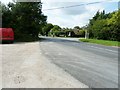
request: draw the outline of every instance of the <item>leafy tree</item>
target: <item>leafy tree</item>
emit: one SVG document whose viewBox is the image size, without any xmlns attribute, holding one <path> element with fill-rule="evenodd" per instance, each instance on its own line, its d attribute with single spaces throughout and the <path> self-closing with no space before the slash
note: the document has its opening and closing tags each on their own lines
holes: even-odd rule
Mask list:
<svg viewBox="0 0 120 90">
<path fill-rule="evenodd" d="M 0 1 L 0 27 L 2 27 L 2 3 Z"/>
<path fill-rule="evenodd" d="M 74 29 L 80 29 L 78 30 L 82 29 L 78 26 L 75 26 Z"/>
<path fill-rule="evenodd" d="M 9 7 L 4 5 L 5 4 L 1 4 L 1 8 L 2 20 L 2 27 L 11 27 L 12 16 L 12 12 L 10 11 Z"/>
<path fill-rule="evenodd" d="M 120 41 L 120 19 L 119 21 L 120 15 L 120 10 L 116 11 L 111 13 L 105 14 L 105 11 L 99 12 L 97 12 L 95 16 L 91 19 L 90 20 L 90 21 L 87 28 L 88 29 L 90 38 L 102 39 L 109 40 L 115 40 Z"/>
<path fill-rule="evenodd" d="M 80 30 L 79 33 L 80 37 L 85 37 L 85 30 Z"/>
<path fill-rule="evenodd" d="M 55 26 L 52 28 L 52 31 L 57 31 L 61 30 L 61 27 L 57 25 L 53 25 Z"/>
<path fill-rule="evenodd" d="M 58 31 L 62 30 L 61 29 L 61 27 L 57 25 L 53 25 L 55 26 L 51 29 L 51 32 Z"/>
<path fill-rule="evenodd" d="M 120 17 L 120 10 L 116 11 L 118 12 L 113 13 L 111 18 L 109 19 L 108 20 L 108 25 L 110 29 L 111 33 L 111 40 L 115 40 L 120 41 L 120 19 L 119 21 Z"/>
<path fill-rule="evenodd" d="M 34 2 L 30 3 L 32 2 L 29 2 L 25 3 L 16 3 L 16 6 L 13 8 L 14 16 L 17 18 L 15 19 L 19 22 L 15 25 L 18 27 L 19 26 L 20 28 L 18 29 L 22 31 L 21 32 L 31 35 L 34 37 L 37 37 L 38 34 L 40 29 L 42 29 L 42 25 L 45 23 L 46 19 L 46 17 L 42 14 L 41 9 L 41 3 L 39 2 Z"/>
<path fill-rule="evenodd" d="M 98 19 L 100 16 L 100 12 L 98 10 L 95 16 L 94 16 L 92 20 L 94 21 Z"/>
<path fill-rule="evenodd" d="M 102 31 L 101 33 L 102 28 L 106 25 L 106 20 L 97 20 L 94 24 L 92 28 L 92 31 L 94 35 L 94 38 L 101 39 L 102 35 Z"/>
<path fill-rule="evenodd" d="M 54 26 L 50 23 L 46 24 L 42 29 L 42 35 L 44 35 L 48 36 L 48 34 L 50 31 Z"/>
<path fill-rule="evenodd" d="M 11 3 L 9 3 L 7 7 L 3 6 L 4 10 L 3 8 L 3 15 L 2 13 L 3 21 L 3 27 L 10 27 L 14 28 L 15 34 L 15 39 L 21 40 L 24 37 L 37 38 L 38 38 L 38 34 L 41 30 L 42 32 L 42 28 L 46 23 L 46 21 L 47 17 L 43 15 L 42 10 L 41 12 L 42 7 L 42 3 L 40 2 L 16 2 L 15 4 Z M 29 38 L 25 38 L 27 39 Z"/>
</svg>

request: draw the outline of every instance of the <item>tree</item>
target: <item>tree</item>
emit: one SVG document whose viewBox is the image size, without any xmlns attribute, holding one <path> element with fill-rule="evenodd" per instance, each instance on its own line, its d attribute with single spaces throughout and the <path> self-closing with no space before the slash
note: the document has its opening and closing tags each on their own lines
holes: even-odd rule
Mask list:
<svg viewBox="0 0 120 90">
<path fill-rule="evenodd" d="M 24 33 L 25 31 L 25 33 L 30 35 L 30 33 L 33 37 L 37 37 L 38 34 L 40 29 L 42 29 L 42 25 L 45 24 L 46 18 L 42 13 L 41 10 L 41 3 L 39 2 L 31 2 L 33 3 L 29 2 L 25 2 L 27 3 L 16 3 L 16 5 L 14 9 L 13 7 L 14 17 L 15 15 L 18 22 L 17 26 L 19 26 L 21 31 Z"/>
<path fill-rule="evenodd" d="M 106 24 L 106 20 L 96 20 L 98 21 L 94 22 L 94 24 L 92 28 L 92 31 L 94 35 L 94 38 L 101 39 L 103 38 L 103 33 L 101 32 L 103 28 L 103 26 L 104 28 Z"/>
<path fill-rule="evenodd" d="M 12 3 L 7 5 L 9 6 L 5 8 L 5 11 L 3 8 L 3 15 L 2 13 L 3 19 L 3 26 L 6 27 L 10 27 L 14 28 L 15 34 L 15 39 L 22 39 L 23 37 L 38 38 L 38 34 L 41 30 L 42 32 L 42 28 L 46 23 L 46 21 L 47 17 L 43 15 L 42 10 L 41 12 L 42 7 L 42 3 L 40 2 L 17 2 L 14 4 Z"/>
<path fill-rule="evenodd" d="M 93 18 L 92 20 L 95 21 L 100 17 L 100 12 L 98 10 L 97 12 Z"/>
<path fill-rule="evenodd" d="M 54 36 L 59 36 L 61 31 L 61 27 L 57 25 L 53 25 L 55 26 L 51 29 L 50 33 Z"/>
<path fill-rule="evenodd" d="M 52 28 L 52 31 L 57 31 L 61 30 L 61 27 L 57 25 L 53 25 L 55 26 Z"/>
<path fill-rule="evenodd" d="M 120 41 L 120 20 L 119 22 L 120 14 L 120 10 L 116 11 L 111 13 L 105 14 L 105 11 L 101 12 L 97 12 L 95 16 L 91 19 L 88 25 L 88 29 L 90 38 L 102 39 L 109 40 L 115 40 Z"/>
<path fill-rule="evenodd" d="M 2 4 L 0 2 L 0 27 L 2 27 Z"/>
<path fill-rule="evenodd" d="M 115 13 L 113 13 L 111 18 L 107 20 L 107 22 L 111 32 L 111 40 L 115 40 L 120 41 L 120 20 L 119 22 L 120 16 L 120 10 L 116 11 Z"/>
<path fill-rule="evenodd" d="M 42 29 L 42 35 L 44 35 L 48 36 L 49 31 L 54 27 L 51 23 L 49 23 L 45 25 Z"/>
<path fill-rule="evenodd" d="M 79 26 L 75 26 L 74 29 L 76 29 L 80 30 L 81 28 Z"/>
<path fill-rule="evenodd" d="M 10 9 L 9 10 L 9 6 L 5 6 L 4 4 L 1 4 L 1 8 L 2 20 L 2 27 L 11 27 L 12 15 L 12 13 Z"/>
<path fill-rule="evenodd" d="M 80 30 L 79 33 L 80 37 L 85 37 L 85 30 Z"/>
</svg>

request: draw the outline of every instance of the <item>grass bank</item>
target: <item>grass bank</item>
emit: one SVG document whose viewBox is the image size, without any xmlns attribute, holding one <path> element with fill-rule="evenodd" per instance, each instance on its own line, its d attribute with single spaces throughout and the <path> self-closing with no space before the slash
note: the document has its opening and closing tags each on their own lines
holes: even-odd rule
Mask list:
<svg viewBox="0 0 120 90">
<path fill-rule="evenodd" d="M 85 42 L 93 43 L 98 44 L 109 46 L 119 46 L 120 48 L 120 42 L 116 41 L 103 40 L 91 39 L 80 39 L 80 41 Z"/>
</svg>

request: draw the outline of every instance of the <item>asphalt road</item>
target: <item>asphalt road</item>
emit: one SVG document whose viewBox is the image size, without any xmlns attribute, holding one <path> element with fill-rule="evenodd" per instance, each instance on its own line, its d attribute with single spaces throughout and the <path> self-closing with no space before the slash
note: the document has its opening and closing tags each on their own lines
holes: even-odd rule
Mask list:
<svg viewBox="0 0 120 90">
<path fill-rule="evenodd" d="M 54 64 L 49 61 L 51 60 L 47 60 L 41 53 L 41 49 L 39 43 L 40 42 L 30 42 L 26 43 L 27 42 L 23 43 L 5 44 L 0 44 L 0 48 L 2 49 L 2 53 L 0 49 L 0 62 L 1 66 L 0 71 L 0 89 L 3 88 L 9 88 L 6 90 L 9 90 L 10 88 L 87 88 L 89 87 L 80 82 L 60 68 Z M 21 90 L 27 90 L 25 89 L 18 89 Z M 12 90 L 14 89 L 10 89 Z"/>
<path fill-rule="evenodd" d="M 91 88 L 118 88 L 118 48 L 116 47 L 111 47 L 100 45 L 85 43 L 72 40 L 61 39 L 57 38 L 49 38 L 45 37 L 40 43 L 41 50 L 42 54 L 43 55 L 49 59 L 50 61 L 58 66 L 68 73 L 81 82 L 87 85 Z"/>
</svg>

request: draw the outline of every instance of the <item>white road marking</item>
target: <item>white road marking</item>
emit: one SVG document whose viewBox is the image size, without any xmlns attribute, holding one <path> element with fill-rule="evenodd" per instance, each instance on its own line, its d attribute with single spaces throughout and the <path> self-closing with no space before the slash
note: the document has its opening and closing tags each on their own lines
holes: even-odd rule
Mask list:
<svg viewBox="0 0 120 90">
<path fill-rule="evenodd" d="M 117 52 L 119 51 L 116 51 L 108 49 L 100 48 L 101 47 L 89 46 L 91 47 L 99 49 L 109 51 L 118 53 Z"/>
</svg>

